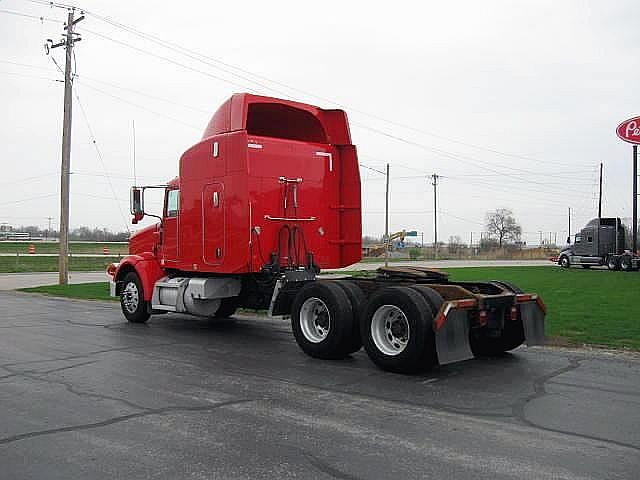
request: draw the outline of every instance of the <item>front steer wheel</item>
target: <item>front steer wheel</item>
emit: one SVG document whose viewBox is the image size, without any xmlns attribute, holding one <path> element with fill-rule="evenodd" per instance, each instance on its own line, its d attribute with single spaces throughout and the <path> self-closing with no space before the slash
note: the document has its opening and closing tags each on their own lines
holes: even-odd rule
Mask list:
<svg viewBox="0 0 640 480">
<path fill-rule="evenodd" d="M 217 311 L 215 312 L 214 317 L 215 319 L 228 318 L 234 315 L 238 307 L 239 303 L 239 297 L 230 297 L 228 298 L 223 298 Z"/>
<path fill-rule="evenodd" d="M 128 272 L 125 276 L 122 283 L 122 290 L 120 296 L 120 302 L 122 311 L 125 317 L 129 322 L 136 323 L 144 323 L 149 319 L 150 315 L 148 311 L 148 302 L 144 300 L 144 291 L 139 276 L 134 272 Z"/>
<path fill-rule="evenodd" d="M 352 352 L 354 343 L 353 336 L 354 329 L 353 324 L 354 318 L 351 303 L 343 288 L 330 281 L 323 282 L 319 281 L 309 283 L 298 292 L 293 301 L 291 316 L 291 323 L 294 336 L 301 349 L 310 356 L 323 359 L 337 359 L 344 358 Z"/>
</svg>

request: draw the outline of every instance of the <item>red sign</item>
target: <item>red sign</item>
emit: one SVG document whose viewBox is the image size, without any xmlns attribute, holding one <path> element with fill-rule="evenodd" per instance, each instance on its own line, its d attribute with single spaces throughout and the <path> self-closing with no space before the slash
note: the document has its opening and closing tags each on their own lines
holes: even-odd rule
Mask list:
<svg viewBox="0 0 640 480">
<path fill-rule="evenodd" d="M 627 142 L 635 144 L 640 144 L 640 116 L 626 120 L 617 127 L 616 132 L 619 138 Z"/>
</svg>

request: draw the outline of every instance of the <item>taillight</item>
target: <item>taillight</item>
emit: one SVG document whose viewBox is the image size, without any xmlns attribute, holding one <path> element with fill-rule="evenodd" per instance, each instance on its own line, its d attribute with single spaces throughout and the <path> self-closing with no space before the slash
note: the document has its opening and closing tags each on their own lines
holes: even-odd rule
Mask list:
<svg viewBox="0 0 640 480">
<path fill-rule="evenodd" d="M 510 312 L 510 319 L 513 321 L 517 320 L 518 316 L 518 311 L 516 306 L 512 306 Z"/>
<path fill-rule="evenodd" d="M 486 310 L 481 310 L 479 313 L 479 324 L 483 326 L 488 324 L 488 314 Z"/>
</svg>

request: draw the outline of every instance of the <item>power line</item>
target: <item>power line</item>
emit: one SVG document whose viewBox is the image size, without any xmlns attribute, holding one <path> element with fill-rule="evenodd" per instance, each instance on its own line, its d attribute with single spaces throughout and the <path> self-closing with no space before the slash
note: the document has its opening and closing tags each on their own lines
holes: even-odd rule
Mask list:
<svg viewBox="0 0 640 480">
<path fill-rule="evenodd" d="M 221 63 L 220 61 L 152 35 L 140 31 L 132 27 L 86 10 L 86 13 L 115 27 L 156 43 L 164 47 L 182 54 L 214 68 L 218 67 L 202 60 L 202 57 Z M 502 172 L 478 165 L 478 163 L 495 166 L 495 164 L 478 160 L 473 160 L 465 156 L 421 144 L 357 122 L 352 122 L 352 125 L 358 126 L 395 140 L 444 155 L 455 160 L 472 164 L 504 176 L 519 177 L 507 172 Z M 195 72 L 203 74 L 224 82 L 245 88 L 247 87 L 231 80 L 197 69 L 174 60 L 134 46 L 99 33 L 86 30 L 89 32 L 106 39 L 143 53 L 153 56 Z M 414 130 L 424 134 L 432 134 L 413 127 L 385 119 L 376 115 L 367 114 L 330 99 L 322 99 L 342 107 L 377 118 L 386 122 Z M 502 154 L 513 157 L 526 158 L 531 160 L 531 158 L 503 152 L 492 148 L 487 148 L 451 139 L 447 139 L 464 145 L 487 150 L 493 153 Z M 240 77 L 246 80 L 259 85 L 270 90 L 275 90 L 273 88 L 246 77 Z M 498 165 L 497 168 L 507 168 L 529 174 L 534 173 L 523 169 Z M 228 66 L 241 70 L 254 76 L 258 75 L 243 69 L 226 64 Z M 323 98 L 298 89 L 295 89 L 302 92 L 318 98 Z M 284 85 L 280 82 L 276 82 L 263 76 L 266 80 Z M 35 0 L 32 3 L 40 3 Z M 238 75 L 227 71 L 233 75 Z M 295 88 L 287 86 L 287 88 Z"/>
<path fill-rule="evenodd" d="M 140 109 L 148 112 L 191 128 L 198 131 L 202 131 L 202 128 L 188 123 L 171 116 L 156 111 L 134 102 L 130 101 L 101 89 L 95 87 L 87 84 L 82 81 L 79 82 L 84 85 L 84 87 L 120 101 L 136 107 Z"/>
<path fill-rule="evenodd" d="M 65 22 L 58 20 L 45 17 L 27 14 L 20 12 L 13 11 L 2 9 L 0 9 L 0 13 L 2 13 L 21 17 L 39 20 L 39 21 L 43 22 L 45 21 L 53 23 L 62 24 Z"/>
<path fill-rule="evenodd" d="M 80 78 L 84 82 L 94 82 L 102 84 L 118 89 L 131 92 L 142 96 L 164 102 L 202 113 L 209 115 L 212 112 L 193 106 L 184 104 L 162 97 L 150 94 L 145 92 L 102 80 L 90 77 L 83 74 L 82 76 L 76 74 L 76 78 Z"/>
<path fill-rule="evenodd" d="M 1 181 L 0 186 L 9 185 L 22 184 L 30 182 L 34 180 L 50 177 L 56 173 L 57 172 L 53 172 L 49 173 L 35 176 L 23 177 L 24 178 L 15 179 L 11 181 L 2 182 Z"/>
<path fill-rule="evenodd" d="M 64 83 L 64 81 L 63 80 L 55 79 L 47 77 L 35 75 L 19 73 L 14 72 L 0 71 L 0 74 L 6 75 L 15 76 L 26 78 L 29 78 L 45 80 L 60 83 Z"/>
<path fill-rule="evenodd" d="M 223 61 L 214 57 L 208 56 L 157 36 L 144 32 L 110 18 L 88 11 L 88 14 L 108 24 L 133 34 L 146 40 L 154 42 L 170 50 L 174 51 L 212 67 L 248 81 L 267 89 L 278 92 L 278 90 L 236 73 L 225 70 L 218 66 L 204 60 L 206 59 L 252 76 L 286 88 L 335 105 L 384 122 L 393 125 L 446 141 L 504 156 L 523 159 L 540 163 L 574 166 L 573 164 L 546 161 L 527 156 L 505 152 L 496 149 L 458 140 L 384 118 L 378 115 L 369 113 L 349 106 L 341 102 L 312 93 L 242 68 Z"/>
<path fill-rule="evenodd" d="M 57 193 L 52 193 L 54 194 L 49 194 L 32 197 L 23 199 L 9 201 L 0 203 L 0 205 L 2 205 L 17 204 L 35 200 L 57 196 Z"/>
<path fill-rule="evenodd" d="M 133 50 L 157 58 L 186 69 L 232 85 L 239 87 L 243 89 L 247 89 L 253 93 L 257 93 L 256 91 L 242 84 L 233 81 L 190 66 L 172 59 L 132 45 L 128 43 L 113 38 L 91 30 L 85 29 L 86 32 Z"/>
<path fill-rule="evenodd" d="M 90 136 L 91 141 L 95 149 L 98 158 L 103 168 L 114 199 L 118 205 L 118 209 L 124 224 L 127 231 L 130 232 L 127 221 L 120 204 L 117 200 L 116 192 L 107 171 L 106 166 L 101 151 L 95 138 L 95 136 L 84 107 L 81 101 L 76 87 L 75 95 Z"/>
</svg>

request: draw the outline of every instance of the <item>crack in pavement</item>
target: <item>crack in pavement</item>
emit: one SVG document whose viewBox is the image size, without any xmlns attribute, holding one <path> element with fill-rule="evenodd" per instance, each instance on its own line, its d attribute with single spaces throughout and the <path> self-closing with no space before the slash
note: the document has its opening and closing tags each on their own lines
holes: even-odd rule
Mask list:
<svg viewBox="0 0 640 480">
<path fill-rule="evenodd" d="M 54 434 L 87 430 L 104 427 L 134 419 L 150 416 L 186 412 L 202 412 L 213 411 L 220 408 L 232 405 L 253 402 L 259 399 L 241 399 L 222 402 L 212 405 L 188 406 L 172 406 L 153 409 L 146 409 L 142 411 L 110 418 L 102 421 L 36 431 L 28 432 L 7 437 L 0 438 L 0 445 L 5 445 L 27 439 Z"/>
<path fill-rule="evenodd" d="M 356 476 L 342 471 L 331 465 L 325 461 L 314 455 L 306 451 L 302 451 L 302 453 L 316 469 L 330 476 L 330 477 L 342 480 L 361 480 L 361 477 Z"/>
<path fill-rule="evenodd" d="M 526 417 L 525 409 L 528 403 L 541 398 L 547 395 L 546 386 L 551 380 L 563 374 L 578 369 L 586 358 L 568 357 L 568 365 L 564 367 L 557 369 L 547 374 L 534 379 L 533 384 L 534 392 L 531 394 L 515 402 L 512 407 L 513 417 L 528 426 L 545 431 L 562 434 L 604 443 L 608 443 L 638 451 L 640 451 L 640 447 L 633 444 L 576 432 L 550 427 L 543 426 L 532 421 Z"/>
<path fill-rule="evenodd" d="M 92 351 L 80 354 L 80 353 L 62 357 L 57 357 L 45 359 L 16 362 L 4 364 L 0 364 L 0 367 L 4 368 L 30 364 L 41 363 L 70 360 L 85 358 L 95 355 L 106 353 L 122 351 L 131 351 L 148 349 L 156 347 L 168 346 L 184 344 L 184 342 L 168 342 L 164 343 L 148 344 L 124 347 L 117 347 L 106 349 Z"/>
<path fill-rule="evenodd" d="M 46 374 L 90 364 L 96 363 L 98 361 L 91 361 L 51 370 L 48 372 L 35 372 L 23 371 L 14 373 L 15 376 L 21 376 L 32 380 L 45 382 L 46 383 L 63 386 L 68 392 L 80 397 L 95 398 L 101 400 L 107 400 L 119 402 L 129 407 L 139 410 L 147 410 L 148 408 L 144 406 L 119 397 L 82 390 L 74 386 L 71 382 L 60 379 L 54 379 L 45 377 Z"/>
<path fill-rule="evenodd" d="M 74 368 L 87 365 L 94 364 L 98 362 L 98 360 L 89 361 L 80 363 L 52 369 L 44 371 L 30 370 L 18 370 L 10 368 L 4 367 L 3 368 L 10 372 L 11 374 L 0 377 L 0 380 L 13 377 L 20 376 L 24 376 L 26 377 L 38 375 L 44 375 Z"/>
</svg>

